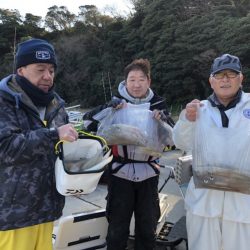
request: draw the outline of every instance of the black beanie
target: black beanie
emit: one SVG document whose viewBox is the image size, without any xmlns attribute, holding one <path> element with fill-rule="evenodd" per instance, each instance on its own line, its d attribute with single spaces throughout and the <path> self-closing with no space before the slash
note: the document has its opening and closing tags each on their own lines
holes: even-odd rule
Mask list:
<svg viewBox="0 0 250 250">
<path fill-rule="evenodd" d="M 16 55 L 16 69 L 20 68 L 20 67 L 35 63 L 49 63 L 54 64 L 55 68 L 57 67 L 57 63 L 54 48 L 51 44 L 44 40 L 40 39 L 31 39 L 18 44 L 18 47 Z"/>
</svg>

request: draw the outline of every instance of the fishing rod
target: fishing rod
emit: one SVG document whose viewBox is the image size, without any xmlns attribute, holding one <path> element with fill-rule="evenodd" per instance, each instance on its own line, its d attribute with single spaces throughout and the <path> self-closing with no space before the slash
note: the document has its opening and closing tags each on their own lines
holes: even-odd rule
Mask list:
<svg viewBox="0 0 250 250">
<path fill-rule="evenodd" d="M 110 78 L 110 74 L 109 73 L 111 72 L 108 72 L 108 80 L 110 93 L 111 98 L 111 100 L 113 96 L 112 91 Z"/>
<path fill-rule="evenodd" d="M 104 76 L 102 71 L 102 80 L 101 81 L 103 88 L 105 100 L 105 103 L 107 103 L 106 88 L 105 90 Z"/>
<path fill-rule="evenodd" d="M 13 75 L 15 72 L 16 57 L 15 59 L 16 52 L 16 26 L 15 28 L 14 34 L 13 49 Z"/>
</svg>

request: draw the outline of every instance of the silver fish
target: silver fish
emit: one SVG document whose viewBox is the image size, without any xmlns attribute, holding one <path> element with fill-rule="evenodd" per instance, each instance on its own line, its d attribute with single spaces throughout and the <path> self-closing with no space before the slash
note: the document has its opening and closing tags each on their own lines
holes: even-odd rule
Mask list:
<svg viewBox="0 0 250 250">
<path fill-rule="evenodd" d="M 97 132 L 98 135 L 103 137 L 107 142 L 110 145 L 131 145 L 142 146 L 146 144 L 147 144 L 147 135 L 146 135 L 142 132 L 141 132 L 139 128 L 130 125 L 122 124 L 114 124 L 110 126 L 102 129 L 102 130 Z"/>
<path fill-rule="evenodd" d="M 204 167 L 204 169 L 203 170 L 201 166 L 198 170 L 193 170 L 194 180 L 195 186 L 198 188 L 207 188 L 226 191 L 238 192 L 248 194 L 250 194 L 250 174 L 248 173 L 241 173 L 238 171 L 234 169 L 230 169 L 230 167 L 228 166 L 223 166 L 223 168 L 213 167 Z"/>
<path fill-rule="evenodd" d="M 90 157 L 82 157 L 79 159 L 73 160 L 69 160 L 65 159 L 64 162 L 64 166 L 69 172 L 80 173 L 86 171 L 84 170 L 88 170 L 93 167 L 97 164 L 101 162 L 103 159 L 103 148 L 102 150 L 98 150 L 95 154 Z"/>
</svg>

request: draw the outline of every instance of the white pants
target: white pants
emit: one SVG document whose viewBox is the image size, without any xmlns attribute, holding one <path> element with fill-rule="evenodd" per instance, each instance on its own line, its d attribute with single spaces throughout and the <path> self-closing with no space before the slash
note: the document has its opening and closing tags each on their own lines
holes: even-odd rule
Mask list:
<svg viewBox="0 0 250 250">
<path fill-rule="evenodd" d="M 250 224 L 244 223 L 240 223 L 231 221 L 223 220 L 219 217 L 211 218 L 203 217 L 195 215 L 187 211 L 186 224 L 187 224 L 188 240 L 189 250 L 250 250 Z"/>
</svg>

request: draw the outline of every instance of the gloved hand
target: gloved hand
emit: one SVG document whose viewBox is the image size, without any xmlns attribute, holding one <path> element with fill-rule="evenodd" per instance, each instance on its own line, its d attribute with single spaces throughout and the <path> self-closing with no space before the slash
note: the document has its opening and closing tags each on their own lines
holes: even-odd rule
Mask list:
<svg viewBox="0 0 250 250">
<path fill-rule="evenodd" d="M 156 109 L 154 110 L 153 111 L 153 115 L 155 119 L 165 121 L 167 117 L 166 116 L 163 111 L 161 111 Z"/>
<path fill-rule="evenodd" d="M 112 97 L 112 98 L 108 103 L 108 107 L 117 108 L 118 108 L 119 105 L 122 104 L 123 101 L 121 101 L 123 100 L 117 97 Z"/>
</svg>

